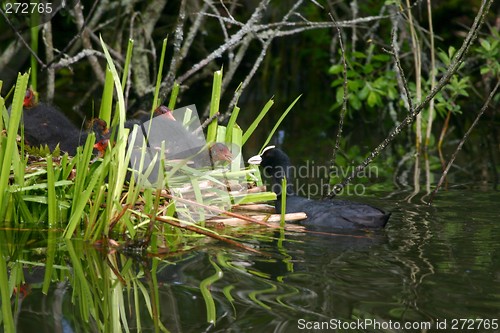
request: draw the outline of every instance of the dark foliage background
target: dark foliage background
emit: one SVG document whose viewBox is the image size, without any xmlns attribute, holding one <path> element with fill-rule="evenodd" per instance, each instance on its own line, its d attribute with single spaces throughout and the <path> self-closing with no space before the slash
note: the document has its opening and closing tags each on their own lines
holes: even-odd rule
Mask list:
<svg viewBox="0 0 500 333">
<path fill-rule="evenodd" d="M 14 29 L 0 18 L 0 77 L 3 97 L 10 90 L 18 72 L 26 71 L 33 64 L 28 44 L 42 61 L 33 69 L 37 74 L 35 85 L 41 100 L 52 102 L 62 108 L 75 123 L 81 124 L 98 112 L 102 91 L 105 63 L 99 42 L 100 35 L 111 49 L 118 67 L 123 65 L 128 39 L 135 40 L 131 79 L 127 86 L 127 108 L 130 116 L 150 109 L 162 42 L 168 35 L 168 45 L 161 96 L 164 100 L 169 97 L 174 81 L 182 84 L 177 105 L 196 104 L 201 114 L 206 115 L 210 98 L 213 72 L 224 66 L 224 96 L 221 108 L 227 115 L 232 108 L 237 87 L 244 82 L 238 104 L 242 109 L 239 124 L 245 129 L 267 101 L 274 96 L 275 105 L 247 146 L 248 155 L 254 153 L 261 147 L 266 134 L 289 104 L 299 95 L 304 94 L 282 127 L 284 136 L 283 146 L 297 163 L 313 158 L 319 163 L 328 163 L 335 140 L 341 106 L 342 73 L 334 68 L 342 64 L 338 36 L 332 17 L 340 25 L 348 65 L 350 93 L 343 138 L 337 163 L 346 165 L 361 161 L 407 113 L 398 88 L 392 60 L 385 51 L 390 49 L 392 25 L 397 25 L 401 60 L 411 91 L 415 93 L 416 72 L 411 41 L 410 21 L 415 25 L 422 57 L 423 95 L 430 89 L 428 81 L 432 67 L 430 63 L 430 39 L 427 1 L 271 1 L 261 0 L 203 1 L 174 1 L 160 0 L 119 2 L 107 0 L 95 1 L 81 1 L 70 10 L 60 12 L 47 24 L 39 26 L 38 35 L 29 29 Z M 439 135 L 445 132 L 443 149 L 446 157 L 469 126 L 498 77 L 498 71 L 480 72 L 483 67 L 498 68 L 498 47 L 487 52 L 481 49 L 480 40 L 499 43 L 499 6 L 494 2 L 478 39 L 460 72 L 460 77 L 469 77 L 460 87 L 465 93 L 457 93 L 457 85 L 441 96 L 443 107 L 437 114 L 432 128 L 431 159 L 435 171 L 442 170 L 436 151 Z M 460 175 L 490 181 L 497 179 L 499 154 L 498 109 L 498 95 L 466 146 L 458 168 L 465 172 Z M 480 0 L 456 1 L 431 1 L 435 49 L 448 54 L 450 47 L 459 48 L 480 6 Z M 416 152 L 414 129 L 400 136 L 378 160 L 389 179 L 402 159 Z M 361 89 L 366 85 L 375 87 L 369 99 Z M 438 69 L 446 67 L 445 62 L 436 55 Z M 411 160 L 404 168 L 411 172 Z M 449 125 L 445 121 L 449 112 Z M 27 45 L 20 42 L 22 36 Z M 192 71 L 194 65 L 200 69 Z"/>
</svg>

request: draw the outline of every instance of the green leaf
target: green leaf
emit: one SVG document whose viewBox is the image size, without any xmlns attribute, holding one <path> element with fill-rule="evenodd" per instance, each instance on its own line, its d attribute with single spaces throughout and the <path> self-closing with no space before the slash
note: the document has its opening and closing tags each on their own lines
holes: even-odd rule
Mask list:
<svg viewBox="0 0 500 333">
<path fill-rule="evenodd" d="M 480 71 L 481 75 L 483 75 L 488 73 L 492 70 L 488 67 L 486 66 L 482 67 L 481 67 Z"/>
<path fill-rule="evenodd" d="M 492 50 L 491 49 L 491 45 L 487 39 L 481 39 L 480 43 L 483 48 L 488 51 Z"/>
<path fill-rule="evenodd" d="M 449 59 L 452 59 L 454 55 L 456 52 L 456 48 L 452 46 L 450 46 L 448 50 Z"/>
<path fill-rule="evenodd" d="M 392 87 L 388 87 L 387 92 L 387 97 L 391 100 L 392 100 L 396 99 L 398 95 L 397 96 L 397 91 L 394 87 L 390 86 Z"/>
<path fill-rule="evenodd" d="M 390 60 L 391 57 L 389 55 L 383 54 L 379 54 L 375 55 L 371 58 L 374 60 L 382 62 L 386 62 Z"/>
<path fill-rule="evenodd" d="M 361 100 L 366 100 L 367 97 L 370 91 L 370 89 L 369 85 L 365 85 L 358 94 L 358 96 L 360 99 Z"/>
<path fill-rule="evenodd" d="M 344 90 L 342 88 L 338 88 L 336 92 L 336 102 L 340 104 L 344 103 L 343 102 Z"/>
<path fill-rule="evenodd" d="M 328 73 L 331 74 L 337 74 L 342 72 L 343 70 L 343 65 L 339 64 L 338 65 L 334 65 L 329 68 Z"/>
<path fill-rule="evenodd" d="M 365 74 L 369 74 L 373 72 L 374 68 L 371 64 L 366 64 L 363 68 L 363 73 Z"/>
<path fill-rule="evenodd" d="M 359 58 L 362 59 L 366 58 L 366 55 L 364 53 L 357 51 L 358 52 L 353 52 L 352 54 L 355 58 Z"/>
<path fill-rule="evenodd" d="M 380 99 L 380 95 L 374 91 L 372 89 L 368 95 L 367 102 L 368 106 L 373 107 L 374 107 L 378 104 L 379 104 Z"/>
<path fill-rule="evenodd" d="M 359 98 L 355 95 L 351 94 L 349 98 L 350 105 L 356 110 L 359 111 L 361 109 L 362 105 L 362 104 Z"/>
<path fill-rule="evenodd" d="M 337 79 L 333 81 L 332 82 L 330 86 L 333 87 L 335 87 L 343 84 L 344 80 L 343 78 L 338 78 L 340 79 Z"/>
<path fill-rule="evenodd" d="M 362 80 L 352 80 L 348 82 L 348 87 L 349 91 L 355 91 L 359 90 L 359 88 L 366 85 L 366 82 Z"/>
</svg>

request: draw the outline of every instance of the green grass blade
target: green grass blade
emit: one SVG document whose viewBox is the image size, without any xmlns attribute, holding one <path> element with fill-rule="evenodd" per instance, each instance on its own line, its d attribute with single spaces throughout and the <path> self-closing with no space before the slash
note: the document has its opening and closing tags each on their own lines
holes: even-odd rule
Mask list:
<svg viewBox="0 0 500 333">
<path fill-rule="evenodd" d="M 223 71 L 224 70 L 215 71 L 213 81 L 212 94 L 210 108 L 210 117 L 214 116 L 215 114 L 219 112 L 221 93 L 222 81 Z M 212 121 L 208 127 L 207 132 L 207 143 L 215 142 L 217 133 L 217 121 Z"/>
<path fill-rule="evenodd" d="M 0 290 L 2 307 L 2 320 L 3 324 L 4 332 L 15 332 L 15 329 L 10 299 L 10 295 L 8 279 L 7 264 L 5 260 L 6 255 L 4 255 L 4 251 L 8 248 L 2 245 L 0 248 Z"/>
<path fill-rule="evenodd" d="M 50 155 L 46 157 L 47 165 L 47 188 L 48 210 L 48 223 L 50 229 L 57 223 L 57 206 L 58 204 L 56 196 L 55 187 L 55 183 L 53 165 L 52 156 Z"/>
<path fill-rule="evenodd" d="M 82 312 L 83 318 L 90 319 L 91 308 L 93 308 L 93 299 L 90 286 L 86 277 L 82 264 L 83 260 L 80 256 L 85 255 L 81 252 L 79 257 L 71 241 L 65 239 L 65 243 L 67 250 L 73 270 L 74 281 L 78 281 L 77 286 L 73 285 L 73 291 L 80 301 L 79 305 Z"/>
<path fill-rule="evenodd" d="M 112 208 L 113 209 L 112 213 L 118 212 L 121 208 L 119 201 L 123 188 L 128 166 L 125 162 L 125 152 L 128 133 L 124 129 L 124 125 L 126 117 L 126 113 L 125 104 L 122 86 L 115 66 L 107 48 L 101 36 L 100 37 L 101 44 L 109 67 L 113 76 L 116 94 L 118 99 L 117 109 L 118 113 L 115 117 L 118 116 L 118 134 L 116 140 L 116 145 L 113 149 L 114 156 L 116 156 L 114 163 L 116 170 L 116 177 L 114 180 L 114 184 L 110 184 L 111 192 L 112 200 L 114 204 Z"/>
<path fill-rule="evenodd" d="M 281 196 L 281 206 L 280 227 L 283 228 L 284 228 L 285 224 L 286 204 L 287 190 L 287 179 L 285 178 L 282 179 Z"/>
<path fill-rule="evenodd" d="M 111 72 L 108 66 L 106 67 L 105 82 L 103 92 L 101 105 L 99 114 L 99 118 L 105 121 L 109 125 L 111 120 L 111 116 L 113 97 L 113 77 Z"/>
<path fill-rule="evenodd" d="M 165 55 L 167 43 L 168 38 L 165 38 L 163 41 L 162 49 L 159 66 L 154 96 L 152 109 L 151 112 L 152 114 L 156 108 L 161 104 L 159 103 L 158 102 L 158 97 L 161 83 L 162 79 L 163 64 L 164 64 Z"/>
<path fill-rule="evenodd" d="M 207 314 L 207 322 L 211 323 L 215 325 L 216 321 L 216 309 L 214 300 L 210 290 L 213 283 L 214 283 L 222 278 L 223 274 L 222 270 L 218 266 L 212 259 L 209 259 L 212 266 L 216 271 L 213 275 L 208 277 L 200 282 L 200 291 L 205 301 L 206 308 Z"/>
<path fill-rule="evenodd" d="M 130 65 L 131 61 L 134 42 L 132 39 L 129 39 L 125 61 L 124 68 L 122 75 L 122 79 L 121 83 L 122 87 L 125 87 L 128 78 Z"/>
<path fill-rule="evenodd" d="M 48 237 L 46 253 L 45 271 L 42 289 L 42 293 L 47 296 L 49 289 L 52 280 L 52 276 L 54 267 L 54 263 L 56 255 L 57 246 L 57 242 L 56 233 L 52 230 L 48 230 Z M 50 207 L 49 209 L 49 218 L 50 216 Z"/>
<path fill-rule="evenodd" d="M 233 154 L 233 159 L 231 162 L 231 172 L 239 171 L 241 168 L 241 162 L 243 157 L 242 154 L 242 138 L 243 134 L 239 126 L 235 125 L 231 129 L 230 131 L 229 126 L 226 130 L 226 139 L 228 131 L 232 132 L 231 139 L 230 145 L 231 149 L 231 153 Z"/>
<path fill-rule="evenodd" d="M 174 82 L 174 85 L 172 89 L 171 95 L 168 106 L 169 109 L 174 110 L 176 104 L 177 98 L 179 92 L 180 86 L 177 82 Z"/>
<path fill-rule="evenodd" d="M 236 125 L 236 120 L 239 114 L 240 109 L 238 106 L 234 106 L 233 111 L 227 125 L 226 136 L 224 142 L 227 144 L 231 144 L 232 142 L 232 138 L 233 128 L 238 125 Z"/>
<path fill-rule="evenodd" d="M 1 162 L 0 181 L 0 221 L 3 221 L 6 213 L 3 208 L 6 199 L 7 189 L 12 161 L 12 156 L 17 146 L 16 138 L 23 110 L 23 102 L 27 87 L 29 76 L 27 73 L 22 75 L 18 75 L 11 111 L 11 115 L 9 121 L 9 126 L 7 132 L 7 139 L 5 143 L 5 148 L 3 152 L 3 156 L 0 157 Z"/>
<path fill-rule="evenodd" d="M 273 99 L 270 99 L 266 104 L 257 117 L 244 134 L 243 137 L 242 142 L 243 146 L 249 138 L 257 128 L 261 121 L 270 109 L 274 103 Z"/>
<path fill-rule="evenodd" d="M 64 233 L 64 239 L 70 239 L 77 227 L 80 223 L 83 215 L 84 210 L 89 199 L 95 186 L 96 186 L 97 182 L 100 178 L 100 170 L 97 170 L 93 175 L 90 182 L 85 190 L 78 195 L 78 199 L 76 200 L 76 204 L 72 210 L 72 214 L 69 221 Z M 99 169 L 103 166 L 101 166 L 97 169 Z"/>
<path fill-rule="evenodd" d="M 271 140 L 274 134 L 279 126 L 285 118 L 302 95 L 299 95 L 290 105 L 285 111 L 282 115 L 278 120 L 268 136 L 268 137 L 266 140 L 259 153 L 262 153 L 262 151 L 268 144 Z"/>
</svg>

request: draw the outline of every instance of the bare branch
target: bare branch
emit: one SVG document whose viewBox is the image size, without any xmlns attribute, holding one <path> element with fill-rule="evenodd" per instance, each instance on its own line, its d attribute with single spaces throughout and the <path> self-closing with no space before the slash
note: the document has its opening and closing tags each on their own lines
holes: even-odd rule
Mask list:
<svg viewBox="0 0 500 333">
<path fill-rule="evenodd" d="M 51 62 L 54 58 L 53 38 L 52 31 L 52 25 L 50 21 L 46 22 L 43 27 L 42 38 L 45 46 L 46 60 L 47 62 Z M 55 85 L 55 69 L 52 67 L 47 69 L 47 85 L 46 100 L 51 103 L 54 97 Z"/>
<path fill-rule="evenodd" d="M 401 80 L 400 88 L 404 94 L 402 97 L 406 104 L 408 109 L 408 112 L 412 114 L 414 106 L 413 108 L 412 100 L 407 81 L 403 70 L 401 64 L 399 56 L 399 48 L 397 42 L 397 25 L 393 25 L 393 28 L 391 34 L 391 51 L 386 51 L 391 54 L 394 60 L 395 66 L 396 76 L 398 79 L 398 84 Z"/>
<path fill-rule="evenodd" d="M 500 85 L 500 81 L 497 81 L 497 83 L 489 95 L 486 101 L 481 109 L 479 113 L 469 128 L 459 143 L 455 151 L 451 157 L 436 187 L 433 191 L 429 200 L 429 204 L 431 204 L 435 195 L 443 183 L 460 150 L 462 149 L 464 143 L 469 136 L 473 129 L 477 124 L 484 113 L 488 108 L 491 101 Z"/>
<path fill-rule="evenodd" d="M 78 28 L 82 30 L 82 43 L 85 49 L 93 50 L 92 44 L 90 40 L 89 33 L 85 26 L 85 20 L 83 15 L 82 6 L 79 2 L 75 7 L 73 12 Z M 89 59 L 90 65 L 97 79 L 104 85 L 104 73 L 95 56 L 90 54 Z"/>
<path fill-rule="evenodd" d="M 174 51 L 169 70 L 164 81 L 167 87 L 172 87 L 174 81 L 175 75 L 183 59 L 181 52 L 181 45 L 183 41 L 184 37 L 184 33 L 183 32 L 186 19 L 186 1 L 182 0 L 181 3 L 177 23 L 175 28 L 174 43 Z M 162 90 L 160 94 L 160 99 L 162 100 L 166 99 L 167 92 Z"/>
<path fill-rule="evenodd" d="M 52 64 L 51 68 L 55 70 L 66 67 L 70 66 L 75 63 L 85 58 L 93 56 L 93 57 L 98 56 L 102 58 L 105 58 L 105 56 L 102 52 L 91 49 L 84 49 L 73 57 L 62 59 L 56 63 Z"/>
<path fill-rule="evenodd" d="M 260 20 L 262 15 L 262 11 L 269 5 L 270 0 L 262 0 L 246 24 L 237 32 L 226 42 L 215 50 L 204 59 L 196 64 L 189 70 L 184 74 L 178 78 L 178 82 L 181 84 L 188 78 L 212 61 L 217 58 L 221 57 L 224 52 L 230 48 L 240 43 L 243 38 L 246 34 L 251 33 L 256 22 Z"/>
<path fill-rule="evenodd" d="M 337 25 L 337 30 L 339 41 L 339 46 L 341 50 L 342 61 L 343 67 L 343 101 L 342 106 L 339 117 L 339 121 L 336 139 L 334 148 L 332 153 L 332 157 L 330 163 L 330 171 L 333 171 L 335 167 L 336 155 L 340 147 L 340 141 L 342 137 L 343 126 L 346 112 L 347 111 L 348 91 L 347 66 L 347 64 L 345 56 L 346 52 L 344 48 L 343 43 L 341 31 Z M 335 23 L 335 20 L 331 14 L 330 15 L 331 20 Z"/>
<path fill-rule="evenodd" d="M 252 79 L 263 60 L 266 54 L 268 48 L 273 40 L 279 32 L 280 28 L 276 28 L 271 34 L 265 41 L 262 47 L 261 52 L 255 62 L 251 70 L 241 85 L 239 90 L 244 90 L 249 83 L 251 79 Z M 295 11 L 303 2 L 303 0 L 299 0 L 294 5 L 283 18 L 281 22 L 286 22 Z M 231 110 L 238 100 L 239 92 L 235 92 L 235 93 L 228 107 Z"/>
<path fill-rule="evenodd" d="M 372 162 L 374 158 L 378 156 L 382 150 L 386 148 L 389 143 L 406 127 L 413 123 L 416 117 L 429 103 L 436 95 L 448 82 L 457 71 L 463 61 L 463 58 L 477 36 L 477 34 L 483 24 L 484 18 L 488 12 L 493 0 L 483 0 L 480 8 L 472 26 L 469 31 L 461 47 L 456 53 L 446 72 L 436 85 L 435 89 L 432 89 L 423 101 L 414 108 L 404 119 L 398 126 L 393 129 L 390 133 L 361 164 L 356 167 L 350 176 L 346 177 L 341 184 L 336 185 L 328 196 L 333 197 L 337 194 L 361 172 L 365 169 L 368 164 Z"/>
<path fill-rule="evenodd" d="M 4 18 L 8 25 L 9 25 L 23 45 L 28 49 L 31 54 L 44 69 L 46 65 L 44 62 L 40 59 L 36 53 L 29 45 L 23 37 L 19 32 L 12 24 L 10 20 L 3 10 L 4 9 L 0 7 L 0 13 Z"/>
</svg>

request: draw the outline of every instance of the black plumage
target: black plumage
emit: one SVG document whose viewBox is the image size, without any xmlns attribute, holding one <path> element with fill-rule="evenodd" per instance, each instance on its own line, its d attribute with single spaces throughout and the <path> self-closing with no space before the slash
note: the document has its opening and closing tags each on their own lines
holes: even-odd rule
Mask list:
<svg viewBox="0 0 500 333">
<path fill-rule="evenodd" d="M 300 223 L 311 230 L 348 229 L 375 228 L 383 228 L 386 224 L 390 215 L 382 210 L 369 205 L 348 200 L 331 199 L 313 200 L 296 195 L 293 190 L 292 185 L 293 180 L 291 176 L 292 166 L 289 158 L 282 150 L 272 147 L 264 150 L 259 160 L 264 173 L 272 178 L 272 189 L 277 195 L 277 199 L 275 205 L 276 212 L 281 212 L 282 179 L 287 178 L 286 213 L 305 212 L 308 218 Z"/>
</svg>

